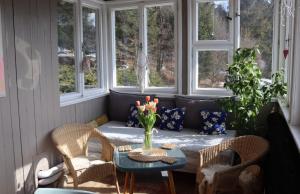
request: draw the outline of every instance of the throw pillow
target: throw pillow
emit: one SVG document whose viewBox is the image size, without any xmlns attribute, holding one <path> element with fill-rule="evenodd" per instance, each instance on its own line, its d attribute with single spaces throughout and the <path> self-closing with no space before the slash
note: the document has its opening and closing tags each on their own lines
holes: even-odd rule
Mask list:
<svg viewBox="0 0 300 194">
<path fill-rule="evenodd" d="M 226 118 L 227 114 L 224 112 L 212 112 L 201 110 L 203 111 L 200 111 L 202 119 L 203 119 L 203 130 L 201 130 L 202 133 L 211 135 L 212 134 L 226 134 Z"/>
<path fill-rule="evenodd" d="M 185 115 L 185 108 L 178 108 L 170 109 L 162 107 L 160 111 L 160 123 L 159 128 L 163 130 L 181 131 L 183 128 L 183 123 Z"/>
<path fill-rule="evenodd" d="M 130 106 L 130 110 L 128 118 L 127 125 L 125 126 L 130 127 L 140 127 L 139 121 L 138 118 L 138 110 L 136 106 L 132 104 Z"/>
</svg>

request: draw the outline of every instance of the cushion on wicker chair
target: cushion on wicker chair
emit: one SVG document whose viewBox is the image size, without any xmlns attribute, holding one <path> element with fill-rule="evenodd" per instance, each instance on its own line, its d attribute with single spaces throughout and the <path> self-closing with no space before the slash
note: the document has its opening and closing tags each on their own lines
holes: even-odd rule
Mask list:
<svg viewBox="0 0 300 194">
<path fill-rule="evenodd" d="M 101 160 L 96 159 L 93 157 L 81 156 L 77 156 L 79 157 L 75 157 L 71 159 L 71 161 L 75 171 L 82 170 L 86 169 L 94 165 L 98 165 L 106 163 L 105 162 Z"/>
<path fill-rule="evenodd" d="M 206 168 L 204 168 L 200 171 L 204 174 L 204 177 L 205 180 L 202 181 L 207 181 L 209 185 L 210 184 L 213 182 L 214 174 L 217 172 L 219 172 L 230 168 L 232 166 L 230 165 L 219 164 L 215 164 L 213 165 L 212 165 Z"/>
</svg>

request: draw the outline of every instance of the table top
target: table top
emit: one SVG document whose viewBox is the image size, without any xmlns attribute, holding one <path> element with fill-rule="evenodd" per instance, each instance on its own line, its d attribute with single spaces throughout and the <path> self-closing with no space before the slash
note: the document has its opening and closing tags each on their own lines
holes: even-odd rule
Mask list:
<svg viewBox="0 0 300 194">
<path fill-rule="evenodd" d="M 171 150 L 166 150 L 167 154 L 168 157 L 172 157 L 176 158 L 176 162 L 172 164 L 168 164 L 160 161 L 152 162 L 141 162 L 133 160 L 128 157 L 128 152 L 120 152 L 116 150 L 114 154 L 114 161 L 116 166 L 118 170 L 125 172 L 140 172 L 155 171 L 159 171 L 172 170 L 182 168 L 185 166 L 186 162 L 186 157 L 182 151 L 178 148 L 175 148 Z M 136 148 L 140 148 L 144 145 L 140 144 L 134 144 L 130 146 L 134 149 Z M 157 145 L 153 145 L 153 147 L 160 147 L 160 145 L 155 144 Z"/>
</svg>

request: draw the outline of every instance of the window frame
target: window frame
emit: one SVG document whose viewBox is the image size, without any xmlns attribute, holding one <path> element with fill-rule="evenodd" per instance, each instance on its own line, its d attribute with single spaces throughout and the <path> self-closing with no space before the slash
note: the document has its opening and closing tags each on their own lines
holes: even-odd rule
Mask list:
<svg viewBox="0 0 300 194">
<path fill-rule="evenodd" d="M 182 94 L 182 79 L 180 79 L 178 75 L 181 75 L 182 69 L 182 45 L 181 41 L 182 39 L 181 28 L 182 24 L 181 11 L 181 0 L 150 0 L 146 2 L 141 0 L 129 0 L 125 2 L 116 1 L 114 2 L 107 2 L 109 16 L 108 35 L 110 43 L 109 50 L 109 88 L 117 91 L 126 92 L 140 92 L 138 86 L 118 86 L 116 82 L 117 79 L 116 74 L 116 68 L 115 43 L 115 39 L 114 35 L 115 29 L 114 13 L 118 10 L 137 9 L 138 13 L 139 27 L 139 42 L 143 44 L 143 45 L 147 45 L 147 31 L 146 10 L 148 7 L 170 5 L 174 5 L 174 14 L 175 18 L 174 25 L 174 33 L 175 57 L 175 82 L 174 87 L 161 87 L 149 86 L 147 80 L 146 80 L 144 93 L 149 93 L 174 94 Z M 143 46 L 143 52 L 147 53 L 147 47 Z"/>
<path fill-rule="evenodd" d="M 234 15 L 234 13 L 239 13 L 236 8 L 236 4 L 234 0 L 228 0 L 229 4 L 229 15 L 232 19 L 229 25 L 229 40 L 198 40 L 198 3 L 210 2 L 214 0 L 193 0 L 188 2 L 188 34 L 190 38 L 188 38 L 188 79 L 190 84 L 188 84 L 188 95 L 213 96 L 227 96 L 231 95 L 231 91 L 223 88 L 198 88 L 198 72 L 197 51 L 228 51 L 228 62 L 231 63 L 232 61 L 233 51 L 239 43 L 236 38 L 238 16 Z"/>
<path fill-rule="evenodd" d="M 294 65 L 293 67 L 294 50 L 293 46 L 294 38 L 294 27 L 295 23 L 294 18 L 295 17 L 289 16 L 285 13 L 283 22 L 282 24 L 281 5 L 282 1 L 276 1 L 276 11 L 277 11 L 275 16 L 276 20 L 276 23 L 275 30 L 278 35 L 276 41 L 279 44 L 276 44 L 275 48 L 274 48 L 277 55 L 275 59 L 273 60 L 277 62 L 274 67 L 273 71 L 279 70 L 282 69 L 284 70 L 284 78 L 287 84 L 287 95 L 285 100 L 280 103 L 285 106 L 289 106 L 292 101 L 292 87 L 293 71 Z M 289 51 L 288 55 L 286 59 L 284 59 L 283 53 L 283 49 L 286 49 L 286 47 Z M 295 7 L 296 2 L 292 0 L 292 6 Z M 284 66 L 283 64 L 284 61 Z"/>
<path fill-rule="evenodd" d="M 240 0 L 229 0 L 230 7 L 229 14 L 232 19 L 231 26 L 232 32 L 230 32 L 232 38 L 230 41 L 218 40 L 197 40 L 198 31 L 197 22 L 198 24 L 197 9 L 196 3 L 201 2 L 209 2 L 214 0 L 192 0 L 188 2 L 188 65 L 188 95 L 211 96 L 231 96 L 232 92 L 224 88 L 196 88 L 197 84 L 194 83 L 199 80 L 194 71 L 197 66 L 196 61 L 196 50 L 225 50 L 225 48 L 228 48 L 229 53 L 229 63 L 231 63 L 234 50 L 240 47 Z M 272 73 L 278 69 L 278 54 L 277 49 L 278 40 L 276 40 L 277 31 L 278 26 L 277 21 L 275 16 L 279 14 L 278 5 L 278 1 L 274 1 L 273 33 L 273 37 L 272 66 Z"/>
<path fill-rule="evenodd" d="M 74 4 L 74 36 L 75 58 L 75 82 L 76 90 L 77 91 L 63 94 L 60 94 L 60 105 L 61 107 L 73 104 L 94 98 L 105 95 L 107 92 L 106 75 L 105 71 L 106 69 L 104 63 L 105 59 L 104 54 L 104 49 L 103 45 L 105 44 L 104 39 L 105 34 L 103 28 L 103 23 L 106 19 L 103 13 L 103 4 L 92 0 L 62 0 Z M 82 48 L 83 40 L 83 30 L 82 11 L 83 7 L 88 8 L 95 10 L 96 14 L 96 44 L 97 76 L 98 88 L 85 89 L 84 77 L 84 73 L 81 69 L 81 62 L 83 58 Z"/>
</svg>

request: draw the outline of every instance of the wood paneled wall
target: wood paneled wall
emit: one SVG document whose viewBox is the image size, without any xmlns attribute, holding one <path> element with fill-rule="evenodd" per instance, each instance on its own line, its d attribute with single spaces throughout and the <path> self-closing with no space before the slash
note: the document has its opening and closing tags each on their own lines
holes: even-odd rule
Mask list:
<svg viewBox="0 0 300 194">
<path fill-rule="evenodd" d="M 104 97 L 61 108 L 59 102 L 58 74 L 57 57 L 57 45 L 55 40 L 57 40 L 55 7 L 56 5 L 56 0 L 0 0 L 2 23 L 6 87 L 7 93 L 5 97 L 0 98 L 0 194 L 10 194 L 17 193 L 28 194 L 33 193 L 35 188 L 34 183 L 34 168 L 35 160 L 40 153 L 47 153 L 52 163 L 56 157 L 54 149 L 49 135 L 54 128 L 62 124 L 70 122 L 85 122 L 95 118 L 106 111 L 106 97 Z"/>
</svg>

